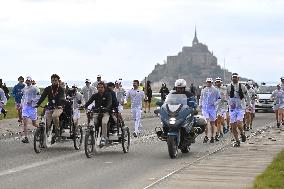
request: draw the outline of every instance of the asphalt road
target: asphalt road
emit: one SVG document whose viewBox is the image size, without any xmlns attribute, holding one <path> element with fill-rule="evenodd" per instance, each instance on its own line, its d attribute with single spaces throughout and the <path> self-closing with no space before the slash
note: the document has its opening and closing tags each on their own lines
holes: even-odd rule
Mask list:
<svg viewBox="0 0 284 189">
<path fill-rule="evenodd" d="M 38 154 L 34 152 L 32 143 L 28 144 L 22 144 L 20 140 L 12 138 L 0 141 L 0 188 L 8 189 L 13 188 L 29 189 L 38 188 L 44 189 L 63 188 L 73 189 L 84 188 L 144 188 L 162 177 L 179 168 L 217 149 L 231 140 L 229 134 L 219 142 L 212 144 L 208 143 L 203 145 L 202 141 L 203 135 L 199 136 L 195 144 L 192 145 L 191 150 L 188 154 L 179 153 L 177 159 L 171 160 L 168 155 L 166 143 L 158 140 L 156 137 L 153 137 L 155 126 L 160 125 L 160 118 L 151 118 L 142 120 L 144 131 L 144 135 L 131 141 L 130 153 L 123 154 L 121 145 L 114 146 L 102 149 L 98 155 L 91 159 L 87 159 L 84 153 L 83 149 L 79 151 L 74 150 L 72 141 L 54 146 Z M 255 121 L 254 130 L 263 127 L 274 120 L 274 114 L 268 113 L 258 113 Z M 126 124 L 133 128 L 133 122 L 126 122 Z"/>
</svg>

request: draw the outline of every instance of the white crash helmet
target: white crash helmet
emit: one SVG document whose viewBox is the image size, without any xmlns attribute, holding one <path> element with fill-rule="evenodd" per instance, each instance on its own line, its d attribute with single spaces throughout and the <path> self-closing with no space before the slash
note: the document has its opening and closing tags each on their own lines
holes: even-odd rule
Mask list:
<svg viewBox="0 0 284 189">
<path fill-rule="evenodd" d="M 183 79 L 179 79 L 175 81 L 175 87 L 186 87 L 186 81 Z"/>
</svg>

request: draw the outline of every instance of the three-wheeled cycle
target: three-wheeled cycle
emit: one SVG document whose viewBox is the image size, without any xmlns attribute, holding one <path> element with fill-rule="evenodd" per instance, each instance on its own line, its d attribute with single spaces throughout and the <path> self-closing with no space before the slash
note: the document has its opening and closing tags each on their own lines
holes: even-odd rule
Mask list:
<svg viewBox="0 0 284 189">
<path fill-rule="evenodd" d="M 129 152 L 130 142 L 130 133 L 129 128 L 125 125 L 123 120 L 120 114 L 116 113 L 112 113 L 108 122 L 107 127 L 107 143 L 103 147 L 107 147 L 115 145 L 121 144 L 124 153 L 128 153 Z M 94 156 L 99 148 L 103 148 L 100 146 L 101 137 L 102 135 L 101 122 L 96 122 L 98 123 L 94 125 L 90 125 L 87 129 L 85 137 L 85 153 L 88 159 Z M 93 109 L 93 111 L 99 113 L 99 121 L 103 113 L 102 109 L 102 107 L 98 109 Z"/>
<path fill-rule="evenodd" d="M 40 153 L 44 148 L 48 148 L 57 143 L 68 141 L 72 140 L 74 144 L 74 148 L 78 150 L 80 149 L 83 141 L 83 133 L 82 126 L 79 125 L 76 127 L 73 121 L 73 114 L 72 103 L 73 103 L 71 99 L 67 99 L 64 106 L 63 112 L 60 116 L 59 121 L 60 119 L 60 131 L 59 136 L 55 136 L 55 126 L 52 120 L 50 128 L 46 127 L 45 115 L 45 111 L 54 109 L 55 108 L 47 105 L 42 108 L 44 108 L 42 113 L 40 117 L 40 121 L 39 126 L 36 130 L 34 136 L 34 149 L 36 153 Z"/>
</svg>

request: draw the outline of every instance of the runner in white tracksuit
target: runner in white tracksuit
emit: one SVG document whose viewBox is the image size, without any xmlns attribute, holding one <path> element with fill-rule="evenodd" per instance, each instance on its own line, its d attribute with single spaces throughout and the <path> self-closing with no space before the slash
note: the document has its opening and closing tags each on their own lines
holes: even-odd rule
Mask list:
<svg viewBox="0 0 284 189">
<path fill-rule="evenodd" d="M 32 120 L 32 125 L 35 127 L 37 127 L 37 121 L 36 123 L 37 117 L 37 108 L 35 108 L 33 107 L 37 105 L 36 104 L 40 97 L 40 94 L 38 88 L 33 85 L 32 84 L 32 79 L 31 77 L 27 77 L 26 80 L 26 85 L 23 89 L 23 96 L 21 101 L 22 111 L 23 122 L 24 132 L 24 139 L 21 141 L 24 143 L 29 143 L 27 136 L 27 129 L 28 119 Z"/>
<path fill-rule="evenodd" d="M 200 107 L 202 111 L 202 114 L 207 120 L 210 125 L 211 134 L 211 138 L 210 143 L 214 143 L 214 134 L 215 136 L 215 140 L 218 141 L 218 136 L 215 135 L 215 124 L 217 112 L 216 113 L 217 106 L 221 100 L 220 94 L 218 90 L 213 86 L 213 79 L 211 78 L 207 78 L 206 81 L 206 86 L 203 90 L 202 88 L 200 99 Z M 208 126 L 207 124 L 205 131 L 204 143 L 206 143 L 208 140 Z"/>
<path fill-rule="evenodd" d="M 1 113 L 5 113 L 6 111 L 4 109 L 4 105 L 6 105 L 7 101 L 7 100 L 4 90 L 0 88 L 0 116 L 1 114 Z M 5 114 L 4 115 L 5 117 Z"/>
<path fill-rule="evenodd" d="M 241 138 L 244 143 L 246 141 L 246 137 L 243 128 L 243 120 L 245 111 L 246 103 L 245 98 L 246 100 L 247 90 L 245 86 L 239 83 L 239 76 L 237 73 L 233 73 L 232 76 L 232 80 L 231 84 L 227 86 L 228 102 L 229 106 L 230 122 L 231 126 L 236 142 L 234 146 L 237 147 L 241 146 L 240 145 L 240 140 L 239 140 L 237 128 L 240 130 Z"/>
<path fill-rule="evenodd" d="M 280 127 L 280 123 L 283 119 L 284 105 L 284 90 L 282 90 L 280 85 L 277 85 L 277 89 L 274 91 L 273 92 L 271 96 L 271 99 L 274 100 L 273 110 L 275 111 L 276 118 L 277 124 L 278 129 Z M 283 122 L 282 123 L 283 125 Z"/>
<path fill-rule="evenodd" d="M 87 78 L 85 82 L 86 84 L 82 89 L 82 91 L 84 102 L 88 102 L 92 95 L 96 93 L 97 93 L 97 91 L 96 87 L 92 86 L 91 85 L 91 81 L 88 79 Z M 94 103 L 93 103 L 91 104 L 90 104 L 86 110 L 87 119 L 88 125 L 88 127 L 93 117 L 93 115 L 91 111 L 91 110 L 94 105 Z"/>
<path fill-rule="evenodd" d="M 133 115 L 133 118 L 135 122 L 135 126 L 134 131 L 133 133 L 134 137 L 138 137 L 137 136 L 141 131 L 142 126 L 141 123 L 141 118 L 142 106 L 143 108 L 142 104 L 144 96 L 144 92 L 138 89 L 139 83 L 139 81 L 138 80 L 134 80 L 133 83 L 133 89 L 129 90 L 127 93 L 127 94 L 125 99 L 126 103 L 129 97 L 131 101 L 131 111 Z"/>
</svg>

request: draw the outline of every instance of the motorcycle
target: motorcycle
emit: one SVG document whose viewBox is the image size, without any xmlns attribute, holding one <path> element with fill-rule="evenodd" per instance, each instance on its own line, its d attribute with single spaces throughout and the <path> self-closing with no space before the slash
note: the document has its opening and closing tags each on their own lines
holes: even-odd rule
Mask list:
<svg viewBox="0 0 284 189">
<path fill-rule="evenodd" d="M 163 141 L 166 141 L 168 146 L 168 152 L 171 159 L 177 158 L 178 149 L 180 149 L 182 153 L 188 153 L 190 149 L 191 144 L 195 142 L 196 137 L 201 134 L 205 131 L 205 127 L 207 123 L 205 118 L 196 114 L 199 114 L 196 110 L 196 103 L 190 99 L 189 100 L 185 94 L 178 94 L 173 90 L 167 97 L 164 103 L 159 110 L 159 115 L 160 113 L 162 128 L 157 126 L 155 130 L 158 138 Z"/>
</svg>

